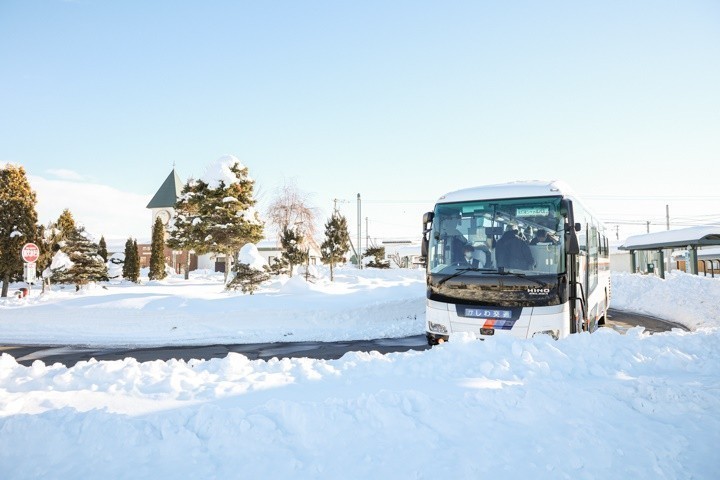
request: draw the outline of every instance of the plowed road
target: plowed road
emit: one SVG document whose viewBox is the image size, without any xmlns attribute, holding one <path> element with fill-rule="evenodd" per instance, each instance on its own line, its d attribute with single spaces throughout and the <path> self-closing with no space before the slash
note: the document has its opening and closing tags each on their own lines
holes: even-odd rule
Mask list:
<svg viewBox="0 0 720 480">
<path fill-rule="evenodd" d="M 322 359 L 330 359 L 339 358 L 349 351 L 377 351 L 381 353 L 398 352 L 413 350 L 424 350 L 428 348 L 424 334 L 403 338 L 332 342 L 308 342 L 220 345 L 129 348 L 104 348 L 98 347 L 17 345 L 0 346 L 0 352 L 12 355 L 20 364 L 29 365 L 36 360 L 41 360 L 47 364 L 61 363 L 68 366 L 93 358 L 97 360 L 114 360 L 128 358 L 134 358 L 141 362 L 157 360 L 182 359 L 186 360 L 197 359 L 224 358 L 230 352 L 240 353 L 251 359 L 269 359 L 275 357 L 308 357 Z M 623 332 L 636 326 L 641 326 L 651 333 L 668 331 L 673 328 L 688 329 L 678 324 L 642 315 L 610 309 L 609 314 L 609 327 Z"/>
</svg>

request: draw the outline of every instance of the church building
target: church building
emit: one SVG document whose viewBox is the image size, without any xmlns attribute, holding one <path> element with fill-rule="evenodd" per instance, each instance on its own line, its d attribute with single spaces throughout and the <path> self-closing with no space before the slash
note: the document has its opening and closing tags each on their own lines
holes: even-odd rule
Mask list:
<svg viewBox="0 0 720 480">
<path fill-rule="evenodd" d="M 173 169 L 145 208 L 151 209 L 152 215 L 150 227 L 151 232 L 156 221 L 159 217 L 166 230 L 165 239 L 169 237 L 167 230 L 175 216 L 175 211 L 174 207 L 182 191 L 183 183 L 173 167 Z M 164 251 L 165 263 L 173 268 L 176 273 L 180 273 L 185 268 L 186 262 L 186 252 L 178 251 L 165 247 Z M 150 262 L 151 248 L 150 244 L 138 245 L 140 257 L 141 268 L 149 267 Z M 198 256 L 194 254 L 190 254 L 190 271 L 194 270 L 198 268 Z"/>
</svg>

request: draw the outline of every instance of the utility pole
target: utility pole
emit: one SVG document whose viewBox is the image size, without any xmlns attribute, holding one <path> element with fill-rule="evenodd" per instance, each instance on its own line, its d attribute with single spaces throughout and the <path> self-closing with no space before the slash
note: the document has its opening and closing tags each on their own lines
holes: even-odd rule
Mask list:
<svg viewBox="0 0 720 480">
<path fill-rule="evenodd" d="M 646 223 L 647 229 L 647 233 L 650 233 L 650 221 L 647 221 Z"/>
<path fill-rule="evenodd" d="M 356 253 L 356 257 L 358 268 L 362 270 L 362 262 L 361 255 L 362 257 L 361 248 L 361 237 L 362 239 L 361 230 L 362 225 L 361 208 L 361 196 L 359 192 L 357 195 L 357 224 L 358 228 L 357 237 L 358 252 Z"/>
<path fill-rule="evenodd" d="M 335 198 L 334 200 L 333 198 L 334 206 L 334 212 L 337 213 L 339 212 L 338 207 L 338 203 L 348 203 L 348 201 L 347 200 L 339 199 Z"/>
<path fill-rule="evenodd" d="M 616 234 L 616 240 L 619 240 L 619 224 L 615 226 Z"/>
<path fill-rule="evenodd" d="M 672 266 L 672 250 L 670 249 L 667 253 L 667 266 L 666 270 L 670 273 Z M 666 204 L 666 226 L 667 230 L 671 230 L 670 229 L 669 204 Z"/>
</svg>

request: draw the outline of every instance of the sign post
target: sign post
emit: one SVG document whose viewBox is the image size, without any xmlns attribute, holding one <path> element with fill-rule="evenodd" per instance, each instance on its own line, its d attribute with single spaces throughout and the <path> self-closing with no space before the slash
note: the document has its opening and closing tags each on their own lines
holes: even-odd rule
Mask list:
<svg viewBox="0 0 720 480">
<path fill-rule="evenodd" d="M 23 273 L 24 281 L 29 284 L 33 284 L 36 280 L 36 263 L 25 263 Z"/>
<path fill-rule="evenodd" d="M 40 253 L 39 247 L 33 243 L 27 243 L 22 247 L 21 254 L 23 261 L 25 262 L 23 271 L 24 281 L 29 284 L 33 284 L 36 280 L 36 261 L 38 260 Z"/>
</svg>

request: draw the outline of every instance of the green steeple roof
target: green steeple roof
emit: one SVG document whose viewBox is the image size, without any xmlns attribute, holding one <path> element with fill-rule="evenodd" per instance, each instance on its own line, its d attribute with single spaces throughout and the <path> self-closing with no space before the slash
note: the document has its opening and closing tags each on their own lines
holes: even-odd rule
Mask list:
<svg viewBox="0 0 720 480">
<path fill-rule="evenodd" d="M 146 208 L 163 208 L 174 207 L 179 196 L 180 196 L 182 189 L 182 182 L 174 169 L 173 169 L 149 203 Z"/>
</svg>

